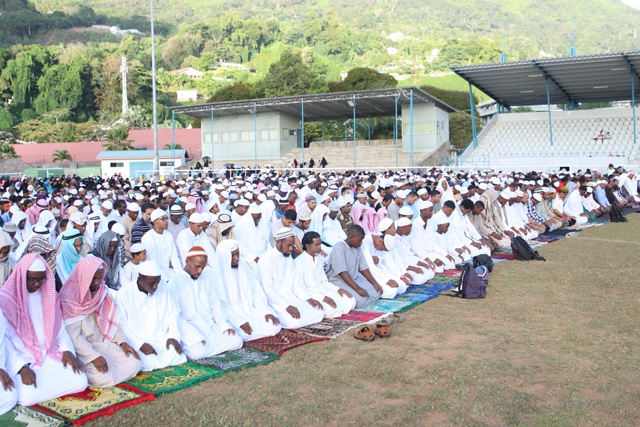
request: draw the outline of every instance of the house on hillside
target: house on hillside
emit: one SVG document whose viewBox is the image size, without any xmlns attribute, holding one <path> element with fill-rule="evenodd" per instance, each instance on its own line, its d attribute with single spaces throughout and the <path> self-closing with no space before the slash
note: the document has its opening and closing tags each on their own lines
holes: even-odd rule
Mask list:
<svg viewBox="0 0 640 427">
<path fill-rule="evenodd" d="M 175 74 L 186 75 L 191 78 L 194 79 L 202 78 L 205 74 L 201 72 L 192 67 L 185 67 L 187 68 L 183 68 L 169 71 L 170 74 Z"/>
<path fill-rule="evenodd" d="M 198 99 L 198 91 L 194 89 L 189 89 L 191 90 L 176 90 L 176 101 L 178 102 L 197 101 Z"/>
</svg>

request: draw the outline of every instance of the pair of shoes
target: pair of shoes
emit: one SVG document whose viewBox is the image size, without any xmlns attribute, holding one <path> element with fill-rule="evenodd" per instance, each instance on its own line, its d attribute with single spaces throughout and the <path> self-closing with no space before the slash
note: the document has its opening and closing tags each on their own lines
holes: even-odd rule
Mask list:
<svg viewBox="0 0 640 427">
<path fill-rule="evenodd" d="M 361 328 L 354 333 L 354 337 L 355 339 L 367 342 L 372 342 L 377 336 L 381 338 L 388 338 L 391 334 L 391 330 L 390 325 L 385 324 L 381 323 L 377 323 L 371 329 L 368 325 Z"/>
</svg>

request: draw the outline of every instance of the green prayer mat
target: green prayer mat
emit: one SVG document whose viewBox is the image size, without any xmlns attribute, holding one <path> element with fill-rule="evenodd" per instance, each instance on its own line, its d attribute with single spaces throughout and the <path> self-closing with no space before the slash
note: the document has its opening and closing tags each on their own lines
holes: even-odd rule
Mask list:
<svg viewBox="0 0 640 427">
<path fill-rule="evenodd" d="M 68 422 L 63 419 L 34 410 L 28 407 L 20 406 L 16 406 L 10 411 L 0 416 L 0 426 L 5 427 L 58 427 L 67 426 Z"/>
<path fill-rule="evenodd" d="M 436 274 L 434 277 L 427 282 L 427 285 L 434 283 L 456 283 L 459 281 L 459 277 L 446 276 L 442 274 Z"/>
<path fill-rule="evenodd" d="M 194 363 L 216 369 L 223 372 L 227 372 L 244 368 L 266 364 L 278 359 L 279 355 L 277 353 L 263 352 L 254 349 L 243 347 L 243 348 L 216 356 L 195 360 L 191 361 Z"/>
<path fill-rule="evenodd" d="M 421 302 L 412 300 L 404 300 L 396 298 L 390 300 L 384 299 L 380 299 L 376 301 L 370 303 L 363 307 L 362 306 L 362 311 L 370 312 L 389 313 L 394 313 L 406 311 L 422 303 Z"/>
<path fill-rule="evenodd" d="M 221 376 L 223 372 L 207 367 L 190 362 L 149 372 L 142 372 L 132 379 L 124 383 L 148 393 L 153 393 L 159 396 L 196 385 L 202 381 Z"/>
</svg>

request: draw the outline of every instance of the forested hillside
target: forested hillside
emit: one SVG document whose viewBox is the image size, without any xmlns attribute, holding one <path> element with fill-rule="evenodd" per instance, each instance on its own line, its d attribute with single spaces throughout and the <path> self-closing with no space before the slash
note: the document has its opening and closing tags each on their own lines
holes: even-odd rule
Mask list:
<svg viewBox="0 0 640 427">
<path fill-rule="evenodd" d="M 509 61 L 548 55 L 566 55 L 571 45 L 573 21 L 578 55 L 633 50 L 640 34 L 640 13 L 615 0 L 541 0 L 497 1 L 479 0 L 362 0 L 354 3 L 343 0 L 185 0 L 179 1 L 155 0 L 160 124 L 168 125 L 167 106 L 176 105 L 176 89 L 197 89 L 201 99 L 220 100 L 320 92 L 345 87 L 374 87 L 378 85 L 428 85 L 448 89 L 465 89 L 461 81 L 453 76 L 433 77 L 454 65 L 498 61 L 504 45 Z M 149 17 L 149 0 L 35 0 L 0 0 L 0 130 L 12 131 L 18 138 L 43 142 L 104 139 L 104 127 L 120 118 L 121 91 L 120 68 L 121 56 L 126 56 L 129 70 L 128 89 L 130 110 L 122 123 L 131 129 L 150 126 L 151 96 Z M 168 71 L 190 66 L 205 74 L 197 79 Z M 349 82 L 341 82 L 341 74 L 356 69 Z M 187 117 L 178 117 L 181 127 L 191 123 Z M 220 62 L 240 64 L 232 67 L 220 66 Z M 376 75 L 372 69 L 391 74 Z"/>
</svg>

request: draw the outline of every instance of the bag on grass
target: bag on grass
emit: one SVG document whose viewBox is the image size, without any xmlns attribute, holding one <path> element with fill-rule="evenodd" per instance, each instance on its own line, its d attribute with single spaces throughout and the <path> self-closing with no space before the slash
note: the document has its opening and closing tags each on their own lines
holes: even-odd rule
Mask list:
<svg viewBox="0 0 640 427">
<path fill-rule="evenodd" d="M 483 266 L 487 268 L 489 272 L 492 272 L 494 264 L 494 263 L 490 256 L 485 254 L 480 254 L 480 255 L 473 257 L 473 267 L 475 268 L 479 266 Z"/>
<path fill-rule="evenodd" d="M 469 299 L 486 298 L 486 282 L 479 277 L 474 267 L 470 264 L 466 264 L 459 279 L 456 296 L 458 296 Z"/>
<path fill-rule="evenodd" d="M 511 241 L 511 248 L 515 259 L 523 261 L 534 260 L 539 260 L 546 261 L 545 258 L 540 256 L 537 251 L 534 251 L 531 247 L 523 238 L 519 236 L 515 236 Z"/>
<path fill-rule="evenodd" d="M 609 212 L 611 222 L 627 222 L 627 218 L 623 216 L 621 208 L 616 204 L 615 203 L 611 205 L 611 208 Z"/>
</svg>

